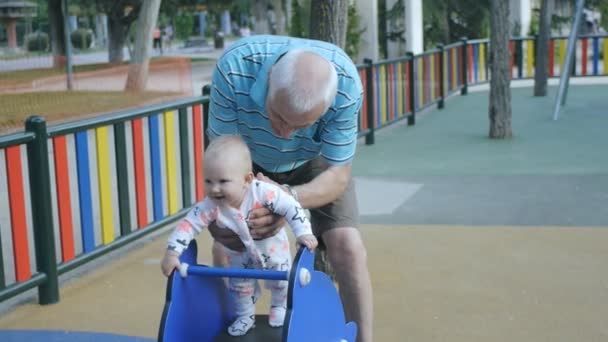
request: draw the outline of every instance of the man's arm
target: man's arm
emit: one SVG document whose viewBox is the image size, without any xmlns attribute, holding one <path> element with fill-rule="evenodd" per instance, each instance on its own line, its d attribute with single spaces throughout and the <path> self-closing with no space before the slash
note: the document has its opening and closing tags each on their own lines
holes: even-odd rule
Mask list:
<svg viewBox="0 0 608 342">
<path fill-rule="evenodd" d="M 318 208 L 335 200 L 340 197 L 347 187 L 351 174 L 351 163 L 338 166 L 331 166 L 308 183 L 293 187 L 297 193 L 298 199 L 303 208 Z"/>
<path fill-rule="evenodd" d="M 333 201 L 340 197 L 345 190 L 351 177 L 352 160 L 355 154 L 357 139 L 357 122 L 362 101 L 362 95 L 358 87 L 354 87 L 351 95 L 343 92 L 336 95 L 349 100 L 336 108 L 337 112 L 322 130 L 322 141 L 321 156 L 327 163 L 328 168 L 308 183 L 294 187 L 300 202 L 304 208 L 317 208 Z"/>
</svg>

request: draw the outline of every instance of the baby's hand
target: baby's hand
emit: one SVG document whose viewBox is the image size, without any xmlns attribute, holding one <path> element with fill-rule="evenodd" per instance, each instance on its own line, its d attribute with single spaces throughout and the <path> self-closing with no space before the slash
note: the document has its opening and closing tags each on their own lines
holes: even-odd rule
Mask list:
<svg viewBox="0 0 608 342">
<path fill-rule="evenodd" d="M 178 256 L 180 256 L 176 252 L 171 250 L 167 250 L 161 262 L 161 268 L 162 272 L 165 276 L 169 276 L 174 269 L 178 269 L 180 265 L 180 262 Z"/>
<path fill-rule="evenodd" d="M 296 238 L 297 243 L 306 247 L 311 251 L 314 251 L 318 244 L 318 242 L 315 236 L 311 234 L 306 234 L 308 235 L 303 235 Z"/>
</svg>

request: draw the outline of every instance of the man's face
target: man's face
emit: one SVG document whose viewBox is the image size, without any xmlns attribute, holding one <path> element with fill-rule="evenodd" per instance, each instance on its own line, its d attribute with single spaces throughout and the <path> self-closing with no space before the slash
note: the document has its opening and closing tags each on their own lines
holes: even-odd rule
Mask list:
<svg viewBox="0 0 608 342">
<path fill-rule="evenodd" d="M 325 111 L 325 105 L 321 104 L 318 105 L 308 112 L 299 114 L 293 112 L 286 100 L 283 100 L 287 97 L 283 90 L 279 90 L 274 99 L 267 99 L 266 106 L 268 116 L 275 134 L 283 138 L 288 138 L 298 129 L 304 129 L 314 124 Z"/>
</svg>

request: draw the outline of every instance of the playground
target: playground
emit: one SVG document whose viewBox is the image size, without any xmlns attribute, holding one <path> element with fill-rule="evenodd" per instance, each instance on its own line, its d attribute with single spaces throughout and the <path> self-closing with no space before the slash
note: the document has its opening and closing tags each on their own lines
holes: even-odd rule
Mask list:
<svg viewBox="0 0 608 342">
<path fill-rule="evenodd" d="M 533 98 L 531 88 L 512 88 L 514 139 L 493 142 L 487 139 L 487 93 L 484 89 L 448 99 L 444 110 L 426 110 L 413 128 L 400 122 L 378 131 L 375 146 L 360 145 L 353 169 L 356 180 L 363 225 L 361 230 L 367 250 L 374 291 L 374 340 L 380 341 L 600 341 L 608 339 L 604 318 L 608 315 L 608 274 L 604 270 L 608 260 L 608 249 L 605 242 L 608 237 L 608 161 L 605 149 L 608 144 L 606 98 L 608 85 L 574 85 L 569 88 L 568 101 L 556 122 L 550 116 L 557 87 L 550 87 L 550 95 L 544 98 Z M 65 277 L 60 290 L 61 302 L 40 307 L 31 296 L 5 302 L 0 320 L 0 341 L 85 341 L 97 337 L 106 341 L 151 341 L 156 339 L 164 303 L 166 279 L 160 272 L 159 263 L 170 226 L 110 254 L 83 270 Z M 206 232 L 198 237 L 199 263 L 210 264 L 210 236 Z M 263 314 L 269 300 L 266 293 L 257 309 Z"/>
</svg>

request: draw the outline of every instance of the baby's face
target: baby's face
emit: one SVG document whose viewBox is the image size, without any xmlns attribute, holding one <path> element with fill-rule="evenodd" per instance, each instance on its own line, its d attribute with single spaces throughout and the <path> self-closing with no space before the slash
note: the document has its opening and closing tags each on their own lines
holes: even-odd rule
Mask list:
<svg viewBox="0 0 608 342">
<path fill-rule="evenodd" d="M 246 189 L 252 178 L 252 174 L 243 169 L 241 165 L 235 165 L 241 163 L 231 163 L 231 157 L 226 160 L 215 160 L 211 162 L 207 162 L 204 167 L 205 183 L 205 191 L 207 196 L 214 202 L 219 205 L 227 205 L 235 208 L 239 208 L 243 199 Z"/>
</svg>

